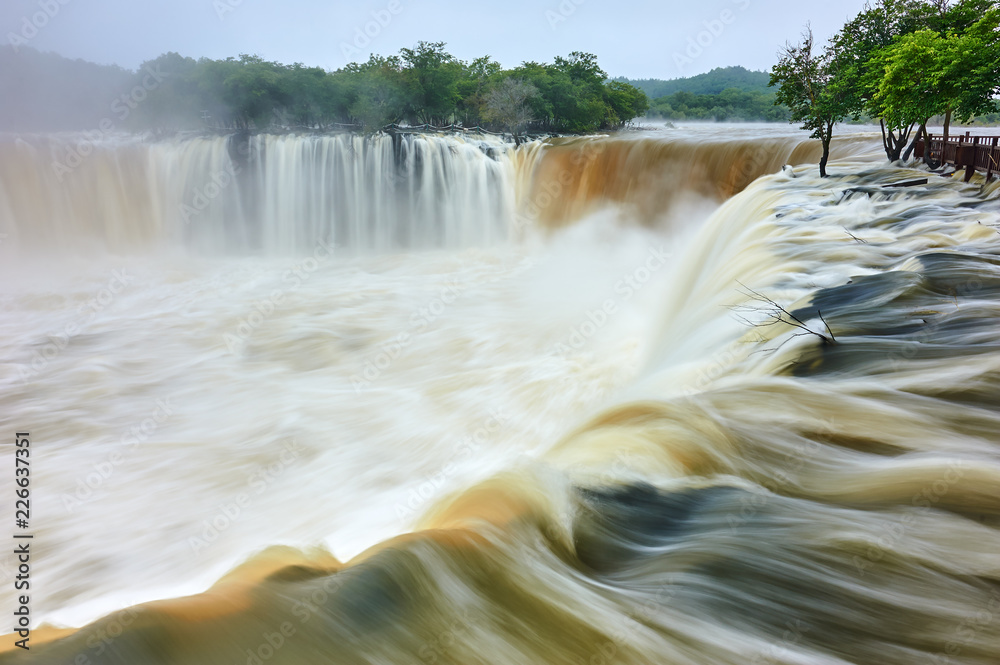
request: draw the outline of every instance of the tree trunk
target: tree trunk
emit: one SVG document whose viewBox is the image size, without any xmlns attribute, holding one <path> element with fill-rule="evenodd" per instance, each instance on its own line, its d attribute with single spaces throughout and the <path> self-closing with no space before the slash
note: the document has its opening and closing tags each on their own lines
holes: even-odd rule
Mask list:
<svg viewBox="0 0 1000 665">
<path fill-rule="evenodd" d="M 946 112 L 944 125 L 943 130 L 943 141 L 947 142 L 948 140 L 951 121 L 952 109 L 949 107 Z"/>
<path fill-rule="evenodd" d="M 889 139 L 889 143 L 891 150 L 889 156 L 890 163 L 900 160 L 902 151 L 905 145 L 910 132 L 912 129 L 912 123 L 909 127 L 900 130 L 898 137 L 890 130 L 888 134 Z"/>
<path fill-rule="evenodd" d="M 819 165 L 820 177 L 825 178 L 828 176 L 826 169 L 829 157 L 830 149 L 830 145 L 832 137 L 832 123 L 828 123 L 826 129 L 825 135 L 821 140 L 823 149 Z"/>
<path fill-rule="evenodd" d="M 887 157 L 890 162 L 894 162 L 898 160 L 900 156 L 899 140 L 892 130 L 888 130 L 888 144 Z"/>
<path fill-rule="evenodd" d="M 917 133 L 913 140 L 907 148 L 902 157 L 904 161 L 909 159 L 916 145 L 925 134 L 926 132 L 926 126 L 927 118 L 921 122 Z M 925 145 L 924 156 L 924 160 L 926 163 L 927 154 L 929 147 Z"/>
<path fill-rule="evenodd" d="M 892 162 L 891 151 L 891 139 L 892 135 L 890 131 L 888 137 L 887 134 L 884 119 L 880 119 L 880 129 L 881 127 L 883 146 L 885 151 L 888 159 Z"/>
</svg>

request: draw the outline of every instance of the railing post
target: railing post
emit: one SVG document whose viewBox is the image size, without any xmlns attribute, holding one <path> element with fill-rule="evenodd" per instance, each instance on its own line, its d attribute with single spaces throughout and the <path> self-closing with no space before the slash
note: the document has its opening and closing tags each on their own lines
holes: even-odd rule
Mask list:
<svg viewBox="0 0 1000 665">
<path fill-rule="evenodd" d="M 976 169 L 976 160 L 978 148 L 977 141 L 973 140 L 971 144 L 967 143 L 964 147 L 963 159 L 965 167 L 964 182 L 969 182 Z"/>
<path fill-rule="evenodd" d="M 998 142 L 1000 142 L 1000 137 L 994 137 L 992 140 L 992 144 L 988 153 L 986 177 L 986 182 L 989 183 L 992 178 L 994 168 L 997 164 L 998 152 Z"/>
</svg>

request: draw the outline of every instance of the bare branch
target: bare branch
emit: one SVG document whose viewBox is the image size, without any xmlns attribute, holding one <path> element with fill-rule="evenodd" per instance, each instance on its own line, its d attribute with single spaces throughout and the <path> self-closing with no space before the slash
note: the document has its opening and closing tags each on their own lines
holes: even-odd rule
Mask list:
<svg viewBox="0 0 1000 665">
<path fill-rule="evenodd" d="M 868 241 L 858 237 L 853 234 L 845 227 L 843 227 L 845 231 L 845 233 L 855 240 L 859 242 L 864 244 L 868 244 Z"/>
<path fill-rule="evenodd" d="M 766 304 L 768 308 L 764 310 L 770 320 L 757 323 L 751 323 L 744 317 L 736 315 L 742 320 L 755 327 L 766 327 L 780 323 L 797 328 L 803 332 L 792 335 L 794 337 L 804 334 L 814 335 L 820 338 L 824 344 L 833 345 L 838 343 L 830 327 L 818 310 L 819 317 L 830 335 L 825 335 L 810 328 L 800 319 L 770 298 L 748 287 L 741 282 L 737 281 L 744 290 L 743 294 L 755 301 Z"/>
</svg>

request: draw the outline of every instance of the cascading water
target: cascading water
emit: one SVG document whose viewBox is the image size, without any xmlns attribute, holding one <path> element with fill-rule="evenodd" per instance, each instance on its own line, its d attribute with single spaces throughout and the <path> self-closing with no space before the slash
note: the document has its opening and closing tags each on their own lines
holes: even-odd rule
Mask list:
<svg viewBox="0 0 1000 665">
<path fill-rule="evenodd" d="M 137 158 L 168 164 L 153 146 L 128 146 L 98 162 L 122 185 L 153 177 L 146 189 L 94 196 L 98 209 L 145 210 L 161 221 L 116 219 L 114 227 L 49 214 L 66 200 L 39 199 L 36 228 L 24 197 L 5 228 L 18 242 L 1 244 L 5 316 L 0 322 L 0 418 L 6 431 L 32 430 L 38 553 L 32 568 L 34 606 L 55 624 L 83 628 L 35 630 L 31 653 L 0 652 L 0 662 L 39 664 L 501 663 L 842 664 L 995 663 L 1000 653 L 1000 271 L 1000 185 L 965 183 L 861 158 L 880 147 L 869 137 L 844 140 L 825 180 L 810 166 L 780 169 L 813 150 L 813 144 L 750 127 L 738 142 L 604 138 L 504 151 L 495 161 L 476 147 L 442 138 L 439 171 L 422 170 L 407 202 L 436 188 L 437 223 L 405 238 L 391 215 L 374 241 L 375 202 L 354 202 L 368 219 L 353 236 L 394 252 L 352 257 L 308 250 L 319 229 L 342 229 L 333 200 L 300 178 L 330 183 L 301 164 L 334 164 L 332 139 L 253 138 L 247 159 L 261 159 L 253 212 L 205 211 L 219 228 L 255 229 L 287 251 L 264 257 L 216 256 L 235 231 L 192 242 L 151 197 L 182 200 L 181 173 L 115 167 Z M 141 252 L 98 251 L 83 257 L 50 256 L 25 238 L 143 238 Z M 196 148 L 202 175 L 225 163 L 226 141 Z M 505 206 L 506 234 L 461 235 L 482 227 L 496 200 Z M 34 176 L 3 158 L 6 201 Z M 526 222 L 546 231 L 536 242 L 489 242 L 520 237 Z M 385 153 L 363 153 L 367 169 L 400 157 Z M 926 186 L 887 188 L 917 175 L 930 178 Z M 277 218 L 286 207 L 297 211 L 288 229 Z M 195 145 L 159 145 L 176 156 Z"/>
<path fill-rule="evenodd" d="M 151 142 L 91 142 L 77 138 L 28 137 L 0 142 L 0 225 L 15 243 L 46 247 L 89 240 L 115 250 L 173 244 L 215 253 L 263 252 L 278 254 L 310 252 L 320 240 L 352 252 L 421 248 L 450 248 L 493 243 L 507 237 L 514 210 L 511 160 L 505 144 L 462 141 L 446 137 L 407 135 L 367 137 L 345 134 L 324 136 L 238 135 Z"/>
<path fill-rule="evenodd" d="M 737 132 L 732 135 L 683 135 L 672 140 L 625 137 L 558 139 L 547 146 L 546 158 L 539 163 L 528 186 L 526 214 L 546 227 L 557 227 L 576 221 L 593 209 L 611 202 L 626 206 L 631 220 L 649 225 L 671 207 L 694 197 L 720 202 L 741 191 L 758 177 L 778 171 L 784 166 L 818 162 L 821 151 L 820 143 L 787 133 L 763 137 L 746 137 Z M 869 155 L 872 150 L 872 139 L 864 134 L 845 137 L 833 145 L 832 158 L 837 159 Z"/>
</svg>

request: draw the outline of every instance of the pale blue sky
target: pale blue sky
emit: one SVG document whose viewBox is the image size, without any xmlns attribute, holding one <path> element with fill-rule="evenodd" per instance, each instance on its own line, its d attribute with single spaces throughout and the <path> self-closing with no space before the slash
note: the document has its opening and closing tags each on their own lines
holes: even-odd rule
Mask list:
<svg viewBox="0 0 1000 665">
<path fill-rule="evenodd" d="M 863 7 L 863 0 L 828 2 L 785 0 L 709 0 L 681 3 L 640 0 L 628 3 L 605 0 L 509 0 L 477 4 L 422 0 L 365 0 L 353 3 L 312 0 L 3 0 L 0 4 L 0 42 L 11 43 L 11 34 L 35 48 L 103 63 L 116 63 L 129 68 L 169 50 L 190 56 L 219 58 L 246 52 L 287 63 L 298 61 L 334 70 L 353 60 L 365 60 L 371 52 L 389 54 L 422 40 L 447 42 L 449 51 L 465 61 L 488 53 L 507 67 L 525 60 L 547 61 L 576 49 L 594 53 L 608 74 L 642 78 L 674 78 L 708 71 L 714 67 L 739 64 L 752 69 L 769 69 L 781 44 L 797 38 L 807 20 L 820 40 L 825 40 Z M 371 36 L 357 38 L 367 28 Z"/>
</svg>

